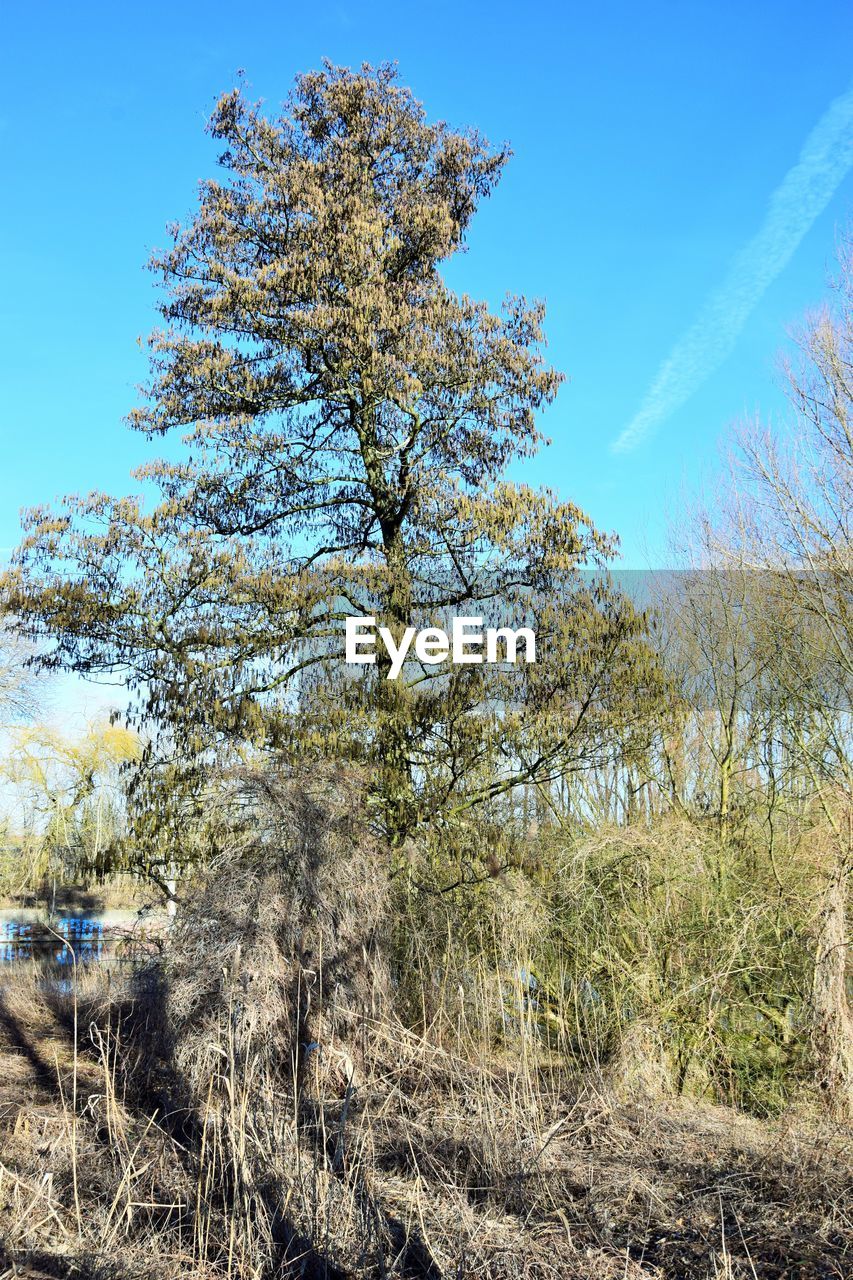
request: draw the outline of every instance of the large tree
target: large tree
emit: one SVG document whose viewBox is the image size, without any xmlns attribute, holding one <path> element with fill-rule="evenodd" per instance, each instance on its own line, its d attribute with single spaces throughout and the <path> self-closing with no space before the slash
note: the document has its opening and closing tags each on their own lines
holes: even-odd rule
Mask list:
<svg viewBox="0 0 853 1280">
<path fill-rule="evenodd" d="M 536 413 L 554 399 L 562 377 L 543 360 L 543 305 L 510 297 L 499 313 L 448 288 L 441 266 L 461 248 L 476 205 L 492 192 L 509 154 L 477 135 L 432 122 L 390 67 L 352 71 L 329 66 L 299 78 L 280 116 L 268 116 L 236 90 L 220 98 L 208 128 L 222 144 L 220 179 L 202 183 L 198 208 L 152 265 L 162 278 L 164 327 L 150 338 L 152 379 L 130 424 L 150 437 L 181 433 L 184 445 L 136 474 L 161 490 L 157 506 L 98 494 L 28 513 L 25 540 L 6 583 L 7 604 L 32 633 L 52 638 L 51 660 L 89 675 L 125 669 L 140 693 L 140 709 L 187 758 L 228 742 L 292 754 L 314 751 L 370 760 L 384 824 L 398 844 L 428 811 L 457 812 L 525 783 L 546 781 L 608 747 L 615 726 L 638 716 L 647 671 L 641 619 L 601 581 L 580 583 L 580 566 L 604 566 L 613 546 L 572 503 L 505 481 L 507 466 L 534 453 L 542 439 Z M 409 661 L 396 682 L 381 662 L 355 679 L 343 664 L 343 615 L 374 614 L 395 633 L 453 612 L 532 622 L 540 634 L 536 666 L 452 668 Z"/>
</svg>

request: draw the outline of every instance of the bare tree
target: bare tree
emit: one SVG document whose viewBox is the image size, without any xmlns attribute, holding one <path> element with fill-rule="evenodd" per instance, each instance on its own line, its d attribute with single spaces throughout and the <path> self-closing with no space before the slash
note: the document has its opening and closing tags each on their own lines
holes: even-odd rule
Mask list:
<svg viewBox="0 0 853 1280">
<path fill-rule="evenodd" d="M 23 638 L 16 633 L 12 626 L 0 619 L 0 725 L 25 718 L 33 714 L 37 704 L 37 675 L 28 663 L 33 650 Z"/>
<path fill-rule="evenodd" d="M 788 736 L 816 815 L 815 842 L 819 847 L 825 886 L 816 919 L 813 993 L 813 1033 L 824 1089 L 839 1107 L 853 1110 L 853 1023 L 846 992 L 848 955 L 847 898 L 853 862 L 853 715 L 853 504 L 853 241 L 848 236 L 840 248 L 840 271 L 830 301 L 809 319 L 797 337 L 800 360 L 786 364 L 788 395 L 793 411 L 792 429 L 784 433 L 752 429 L 740 435 L 735 500 L 721 550 L 736 563 L 762 572 L 761 598 L 764 624 L 772 633 L 773 675 Z"/>
</svg>

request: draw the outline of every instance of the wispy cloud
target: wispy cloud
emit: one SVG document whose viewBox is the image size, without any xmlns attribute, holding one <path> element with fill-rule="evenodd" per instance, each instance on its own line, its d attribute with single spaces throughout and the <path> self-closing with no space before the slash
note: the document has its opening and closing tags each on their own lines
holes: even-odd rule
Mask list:
<svg viewBox="0 0 853 1280">
<path fill-rule="evenodd" d="M 799 157 L 770 198 L 766 215 L 758 232 L 735 256 L 723 281 L 706 300 L 693 324 L 682 336 L 660 368 L 636 415 L 610 446 L 614 453 L 630 452 L 681 406 L 730 354 L 748 318 L 770 284 L 786 266 L 797 247 L 853 165 L 853 86 L 834 100 L 806 140 Z"/>
</svg>

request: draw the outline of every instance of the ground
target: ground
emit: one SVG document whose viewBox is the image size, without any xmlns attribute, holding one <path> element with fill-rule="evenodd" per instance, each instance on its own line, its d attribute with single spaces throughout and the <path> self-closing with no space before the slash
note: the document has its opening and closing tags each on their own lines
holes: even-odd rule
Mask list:
<svg viewBox="0 0 853 1280">
<path fill-rule="evenodd" d="M 532 1105 L 506 1064 L 492 1071 L 490 1094 L 459 1095 L 467 1070 L 398 1029 L 386 1071 L 345 1102 L 352 1111 L 347 1153 L 326 1177 L 345 1182 L 356 1146 L 384 1221 L 419 1243 L 390 1275 L 452 1277 L 701 1280 L 713 1277 L 757 1277 L 761 1280 L 849 1280 L 853 1275 L 853 1174 L 849 1162 L 850 1132 L 827 1123 L 788 1117 L 771 1123 L 683 1100 L 618 1099 L 600 1080 L 549 1093 L 548 1109 L 525 1134 L 525 1108 Z M 200 1214 L 201 1136 L 169 1114 L 162 1092 L 135 1096 L 126 1067 L 136 1050 L 123 1044 L 103 975 L 83 981 L 76 1009 L 71 994 L 9 969 L 0 992 L 0 1261 L 0 1276 L 89 1278 L 258 1276 L 266 1273 L 228 1254 L 227 1208 L 216 1223 Z M 292 1259 L 277 1272 L 284 1277 L 357 1274 L 323 1262 L 322 1250 L 306 1242 L 304 1270 Z M 340 1099 L 324 1112 L 324 1125 L 342 1124 Z"/>
</svg>

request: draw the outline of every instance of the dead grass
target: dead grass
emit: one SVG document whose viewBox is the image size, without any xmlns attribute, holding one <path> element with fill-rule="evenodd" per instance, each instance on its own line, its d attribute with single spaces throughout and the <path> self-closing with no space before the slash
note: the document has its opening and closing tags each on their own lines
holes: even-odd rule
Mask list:
<svg viewBox="0 0 853 1280">
<path fill-rule="evenodd" d="M 0 1111 L 0 1225 L 8 1275 L 119 1277 L 285 1276 L 570 1277 L 593 1280 L 623 1277 L 844 1277 L 853 1274 L 849 1133 L 794 1122 L 765 1124 L 723 1109 L 684 1103 L 617 1102 L 600 1084 L 563 1080 L 521 1052 L 492 1064 L 432 1043 L 387 1020 L 364 1019 L 362 1080 L 349 1088 L 331 1072 L 308 1076 L 298 1097 L 287 1077 L 261 1082 L 223 1046 L 222 1063 L 195 1109 L 178 1097 L 168 1055 L 137 1064 L 151 991 L 82 992 L 78 1009 L 79 1053 L 73 1054 L 73 996 L 51 993 L 22 974 L 3 991 Z"/>
<path fill-rule="evenodd" d="M 117 980 L 100 970 L 83 974 L 66 993 L 26 972 L 7 975 L 0 997 L 0 1227 L 4 1276 L 88 1277 L 92 1280 L 211 1279 L 356 1280 L 639 1280 L 735 1280 L 842 1280 L 853 1275 L 853 1179 L 848 1156 L 850 1132 L 801 1119 L 763 1123 L 724 1108 L 630 1096 L 591 1070 L 580 1076 L 567 1055 L 545 1048 L 532 1012 L 496 1041 L 489 1006 L 500 984 L 487 972 L 472 973 L 467 993 L 418 1032 L 404 1026 L 394 1012 L 394 982 L 383 961 L 387 903 L 381 856 L 358 819 L 358 791 L 339 778 L 272 792 L 241 781 L 244 826 L 227 865 L 198 881 L 166 956 Z"/>
</svg>

